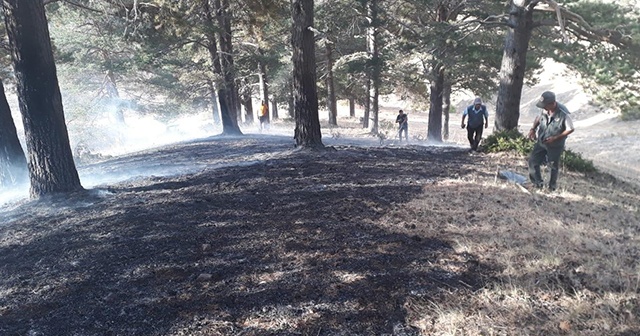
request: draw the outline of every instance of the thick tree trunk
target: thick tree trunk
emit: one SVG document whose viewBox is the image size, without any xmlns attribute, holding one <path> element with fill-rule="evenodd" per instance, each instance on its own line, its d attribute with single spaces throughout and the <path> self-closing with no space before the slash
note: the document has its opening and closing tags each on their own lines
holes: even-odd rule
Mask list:
<svg viewBox="0 0 640 336">
<path fill-rule="evenodd" d="M 432 63 L 430 93 L 430 107 L 427 140 L 433 142 L 442 142 L 442 127 L 443 101 L 445 85 L 445 60 L 447 56 L 445 51 L 447 47 L 443 45 L 442 38 L 439 42 L 439 48 Z M 449 19 L 449 10 L 447 2 L 439 2 L 437 9 L 437 13 L 436 22 L 447 22 Z"/>
<path fill-rule="evenodd" d="M 449 137 L 449 123 L 450 119 L 451 99 L 452 83 L 446 79 L 444 84 L 443 99 L 443 113 L 444 117 L 443 134 L 443 139 L 448 141 Z"/>
<path fill-rule="evenodd" d="M 271 110 L 273 113 L 273 115 L 278 115 L 278 104 L 275 98 L 276 97 L 273 97 L 272 102 L 272 106 Z"/>
<path fill-rule="evenodd" d="M 223 29 L 217 29 L 222 57 L 218 54 L 217 40 L 215 35 L 216 27 L 213 20 L 214 12 L 210 6 L 208 0 L 202 0 L 205 17 L 207 21 L 207 35 L 208 43 L 207 45 L 215 73 L 222 77 L 222 83 L 218 83 L 218 101 L 220 105 L 220 116 L 222 120 L 222 134 L 231 135 L 237 135 L 242 134 L 238 125 L 237 95 L 235 88 L 235 81 L 233 71 L 233 59 L 232 54 L 233 50 L 230 46 L 231 42 L 231 32 L 230 22 L 227 15 L 225 4 L 217 0 L 213 0 L 215 14 L 218 24 Z"/>
<path fill-rule="evenodd" d="M 533 9 L 531 5 L 532 0 L 512 0 L 509 22 L 511 26 L 506 37 L 500 74 L 500 82 L 496 107 L 495 127 L 497 131 L 517 129 L 520 113 L 520 104 L 526 68 L 526 58 L 530 39 L 532 34 L 533 26 Z"/>
<path fill-rule="evenodd" d="M 30 193 L 33 198 L 55 193 L 79 191 L 83 189 L 80 182 L 71 151 L 64 115 L 62 102 L 51 45 L 44 5 L 41 1 L 3 0 L 4 15 L 16 73 L 18 93 L 25 131 L 28 155 L 28 168 L 31 182 Z"/>
<path fill-rule="evenodd" d="M 368 51 L 370 56 L 371 62 L 370 66 L 371 70 L 371 85 L 369 93 L 371 102 L 370 111 L 372 115 L 373 123 L 371 126 L 371 132 L 377 135 L 379 124 L 379 91 L 381 80 L 381 59 L 379 53 L 379 35 L 378 28 L 379 24 L 378 19 L 378 0 L 370 0 L 367 4 L 368 18 L 369 16 L 370 24 L 367 34 L 368 42 Z"/>
<path fill-rule="evenodd" d="M 337 126 L 337 106 L 333 74 L 333 52 L 332 54 L 333 43 L 328 41 L 325 42 L 325 47 L 327 62 L 327 74 L 326 78 L 327 94 L 327 106 L 329 114 L 329 125 Z"/>
<path fill-rule="evenodd" d="M 433 80 L 432 80 L 430 88 L 430 107 L 428 127 L 427 140 L 433 142 L 442 142 L 442 112 L 443 102 L 444 80 L 444 71 L 442 63 L 437 63 L 433 66 L 432 75 Z"/>
<path fill-rule="evenodd" d="M 291 0 L 292 26 L 293 72 L 294 96 L 294 109 L 296 125 L 294 135 L 296 146 L 304 148 L 323 148 L 318 112 L 318 104 L 316 80 L 315 47 L 314 34 L 309 28 L 314 26 L 314 0 Z"/>
<path fill-rule="evenodd" d="M 245 114 L 244 120 L 246 124 L 253 124 L 253 102 L 252 98 L 253 94 L 253 90 L 251 89 L 250 85 L 243 81 L 243 86 L 242 93 L 240 96 L 241 102 L 244 107 L 244 116 Z"/>
<path fill-rule="evenodd" d="M 221 116 L 223 128 L 223 135 L 242 135 L 239 129 L 237 124 L 237 120 L 230 110 L 229 104 L 227 100 L 230 96 L 228 92 L 224 91 L 226 90 L 221 88 L 218 91 L 218 99 L 220 107 L 221 112 Z"/>
<path fill-rule="evenodd" d="M 222 78 L 223 74 L 222 67 L 218 52 L 217 41 L 213 28 L 215 26 L 213 13 L 208 0 L 202 0 L 203 9 L 207 26 L 205 30 L 207 39 L 207 44 L 206 44 L 209 54 L 211 65 L 212 77 Z M 217 125 L 221 123 L 223 110 L 220 108 L 217 91 L 217 88 L 225 84 L 215 83 L 211 80 L 209 80 L 210 94 L 213 114 L 214 122 Z"/>
<path fill-rule="evenodd" d="M 350 97 L 349 100 L 349 114 L 351 118 L 355 117 L 355 99 L 354 97 Z"/>
<path fill-rule="evenodd" d="M 224 83 L 218 91 L 219 100 L 220 102 L 221 114 L 227 113 L 230 115 L 222 117 L 223 125 L 223 134 L 230 135 L 238 135 L 242 134 L 238 125 L 238 110 L 239 102 L 235 80 L 231 27 L 231 22 L 228 11 L 228 0 L 214 0 L 214 6 L 219 27 L 218 32 L 219 43 L 221 54 L 220 60 Z M 225 97 L 220 96 L 221 93 L 225 93 Z"/>
<path fill-rule="evenodd" d="M 208 80 L 207 82 L 210 93 L 210 101 L 214 123 L 216 125 L 220 125 L 221 121 L 218 103 L 217 94 L 216 90 L 215 85 L 212 80 Z"/>
<path fill-rule="evenodd" d="M 22 184 L 28 182 L 28 174 L 26 158 L 18 137 L 17 131 L 12 117 L 10 108 L 5 93 L 2 81 L 0 81 L 0 188 L 10 187 Z"/>
</svg>

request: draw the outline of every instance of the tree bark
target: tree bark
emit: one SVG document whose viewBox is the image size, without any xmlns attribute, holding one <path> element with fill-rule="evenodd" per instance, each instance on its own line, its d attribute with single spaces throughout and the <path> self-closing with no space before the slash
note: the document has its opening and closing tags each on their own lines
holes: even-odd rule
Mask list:
<svg viewBox="0 0 640 336">
<path fill-rule="evenodd" d="M 218 36 L 221 55 L 220 59 L 223 81 L 221 86 L 218 91 L 218 98 L 220 102 L 221 114 L 227 113 L 228 117 L 222 116 L 223 126 L 223 134 L 228 135 L 241 135 L 242 133 L 238 125 L 238 110 L 239 102 L 235 80 L 231 27 L 231 23 L 228 11 L 228 0 L 214 0 L 214 6 L 219 27 L 218 32 Z M 222 93 L 226 97 L 221 97 Z"/>
<path fill-rule="evenodd" d="M 500 82 L 496 107 L 495 127 L 497 131 L 517 129 L 520 113 L 520 104 L 526 68 L 526 58 L 529 44 L 534 26 L 533 17 L 533 6 L 531 0 L 512 0 L 509 22 L 510 26 L 505 42 L 502 62 L 500 72 Z"/>
<path fill-rule="evenodd" d="M 272 100 L 272 106 L 271 110 L 273 114 L 274 115 L 278 115 L 278 104 L 275 98 L 275 96 Z"/>
<path fill-rule="evenodd" d="M 268 78 L 266 64 L 261 59 L 259 62 L 259 77 L 262 99 L 262 101 L 268 106 L 270 101 L 269 96 L 269 82 Z M 264 56 L 264 51 L 260 48 L 258 51 L 261 56 Z M 269 113 L 268 118 L 271 118 L 271 113 Z"/>
<path fill-rule="evenodd" d="M 223 77 L 221 61 L 218 53 L 217 40 L 214 29 L 215 25 L 213 13 L 208 0 L 202 0 L 203 9 L 205 16 L 205 23 L 208 27 L 205 27 L 205 34 L 207 38 L 206 45 L 209 54 L 211 65 L 212 77 L 217 78 L 218 82 L 209 81 L 210 91 L 210 95 L 213 113 L 214 123 L 219 125 L 223 119 L 230 119 L 221 115 L 224 113 L 229 113 L 229 110 L 223 111 L 219 104 L 219 99 L 217 89 L 223 86 L 225 84 L 219 82 L 219 79 Z M 228 126 L 232 129 L 234 127 Z"/>
<path fill-rule="evenodd" d="M 44 6 L 41 1 L 3 0 L 4 16 L 16 75 L 19 100 L 25 129 L 28 157 L 28 167 L 31 184 L 30 193 L 33 198 L 44 196 L 49 194 L 79 191 L 83 189 L 74 163 L 64 116 L 62 101 L 56 71 Z"/>
<path fill-rule="evenodd" d="M 355 99 L 354 97 L 350 97 L 349 100 L 349 114 L 351 118 L 355 117 Z"/>
<path fill-rule="evenodd" d="M 296 124 L 294 135 L 296 146 L 304 148 L 323 148 L 318 112 L 318 102 L 316 80 L 315 47 L 314 34 L 309 28 L 313 27 L 314 21 L 314 0 L 291 0 L 292 25 L 293 75 L 294 97 L 294 111 Z"/>
<path fill-rule="evenodd" d="M 337 126 L 337 106 L 334 82 L 333 73 L 333 52 L 332 54 L 333 43 L 327 40 L 325 42 L 325 47 L 327 62 L 327 74 L 326 78 L 327 94 L 327 106 L 329 114 L 329 125 Z"/>
<path fill-rule="evenodd" d="M 448 141 L 449 137 L 449 124 L 450 118 L 451 100 L 451 96 L 452 86 L 451 81 L 445 80 L 443 94 L 443 113 L 444 117 L 443 134 L 443 139 Z"/>
<path fill-rule="evenodd" d="M 370 74 L 367 74 L 365 91 L 366 89 L 366 98 L 364 102 L 364 112 L 362 128 L 369 128 L 369 124 L 371 105 L 370 93 L 371 89 L 371 78 Z"/>
<path fill-rule="evenodd" d="M 253 111 L 253 100 L 252 102 L 253 91 L 250 85 L 244 79 L 243 82 L 240 98 L 241 98 L 241 104 L 243 105 L 245 113 L 245 124 L 253 124 L 254 120 Z"/>
<path fill-rule="evenodd" d="M 428 129 L 427 136 L 427 140 L 433 142 L 442 142 L 442 127 L 443 101 L 445 82 L 445 66 L 444 61 L 447 57 L 446 52 L 447 47 L 443 45 L 444 41 L 438 40 L 437 44 L 439 44 L 434 60 L 432 61 L 430 95 L 430 105 Z M 448 2 L 440 2 L 437 7 L 437 13 L 436 22 L 446 22 L 450 19 L 449 14 Z"/>
<path fill-rule="evenodd" d="M 26 158 L 18 137 L 17 131 L 12 117 L 10 108 L 5 93 L 2 81 L 0 79 L 0 188 L 5 187 L 10 187 L 22 184 L 28 182 L 28 174 Z"/>
<path fill-rule="evenodd" d="M 291 119 L 294 119 L 295 115 L 294 110 L 294 91 L 293 80 L 293 76 L 291 76 L 291 77 L 288 81 L 288 97 L 287 101 L 288 105 L 288 114 Z"/>
<path fill-rule="evenodd" d="M 371 126 L 371 133 L 378 134 L 379 118 L 379 91 L 381 79 L 381 59 L 379 53 L 379 33 L 378 28 L 379 24 L 378 19 L 378 0 L 369 0 L 367 4 L 368 18 L 369 16 L 370 23 L 367 34 L 368 44 L 368 50 L 371 62 L 370 66 L 371 76 L 371 84 L 369 93 L 371 102 L 370 111 L 372 115 L 373 123 Z"/>
<path fill-rule="evenodd" d="M 219 125 L 221 122 L 217 96 L 215 85 L 212 80 L 208 80 L 207 82 L 210 93 L 210 102 L 212 110 L 214 125 Z"/>
<path fill-rule="evenodd" d="M 442 142 L 442 117 L 444 82 L 444 66 L 439 62 L 434 65 L 432 71 L 432 79 L 430 89 L 430 111 L 429 116 L 427 140 L 433 142 Z"/>
</svg>

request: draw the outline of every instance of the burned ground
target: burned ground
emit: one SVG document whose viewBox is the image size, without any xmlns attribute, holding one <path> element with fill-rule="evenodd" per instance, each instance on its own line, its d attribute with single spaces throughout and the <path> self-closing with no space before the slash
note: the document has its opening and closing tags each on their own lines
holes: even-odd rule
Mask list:
<svg viewBox="0 0 640 336">
<path fill-rule="evenodd" d="M 447 229 L 453 226 L 489 241 L 508 226 L 516 231 L 523 225 L 530 225 L 527 209 L 547 208 L 550 213 L 566 203 L 578 211 L 591 206 L 587 201 L 527 194 L 517 188 L 495 180 L 495 166 L 501 158 L 469 153 L 459 148 L 409 146 L 397 148 L 334 147 L 324 151 L 293 151 L 287 138 L 248 137 L 243 140 L 218 138 L 188 143 L 87 167 L 85 171 L 116 176 L 130 171 L 155 168 L 158 174 L 95 187 L 83 193 L 21 204 L 3 212 L 0 233 L 0 335 L 409 335 L 432 334 L 439 318 L 428 306 L 441 306 L 452 297 L 469 299 L 505 282 L 510 267 L 480 250 L 461 248 L 464 234 Z M 636 189 L 629 187 L 630 205 L 613 203 L 611 211 L 623 211 L 619 220 L 627 220 L 629 231 L 637 224 Z M 539 326 L 538 332 L 548 334 L 558 330 L 555 320 L 548 316 L 548 323 L 524 318 L 510 330 Z M 548 288 L 577 288 L 574 276 L 562 283 L 563 270 L 558 276 L 536 277 L 550 282 Z M 637 330 L 637 318 L 614 330 L 622 332 Z M 640 314 L 637 301 L 628 308 Z M 531 271 L 520 282 L 536 276 Z M 590 214 L 575 214 L 576 221 Z M 580 277 L 594 282 L 586 272 Z M 496 209 L 487 215 L 488 206 Z"/>
</svg>

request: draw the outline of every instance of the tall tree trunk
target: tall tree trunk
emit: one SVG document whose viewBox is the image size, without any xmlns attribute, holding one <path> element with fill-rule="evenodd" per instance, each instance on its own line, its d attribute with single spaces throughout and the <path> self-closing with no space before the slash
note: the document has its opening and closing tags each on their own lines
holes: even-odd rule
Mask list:
<svg viewBox="0 0 640 336">
<path fill-rule="evenodd" d="M 500 82 L 496 107 L 495 127 L 497 131 L 517 129 L 520 113 L 520 104 L 526 68 L 526 58 L 529 44 L 534 26 L 533 17 L 533 8 L 538 1 L 524 0 L 514 0 L 512 2 L 509 21 L 510 27 L 506 38 L 500 72 Z"/>
<path fill-rule="evenodd" d="M 325 48 L 327 61 L 327 74 L 326 78 L 327 94 L 327 106 L 329 114 L 329 125 L 337 126 L 337 106 L 333 74 L 333 52 L 332 54 L 333 43 L 327 40 L 326 40 L 325 44 Z"/>
<path fill-rule="evenodd" d="M 43 2 L 41 1 L 3 0 L 4 16 L 16 73 L 18 93 L 25 131 L 28 155 L 28 168 L 31 182 L 30 193 L 33 198 L 55 193 L 79 191 L 83 189 L 74 163 L 65 121 L 62 102 Z"/>
<path fill-rule="evenodd" d="M 26 158 L 18 137 L 17 131 L 12 117 L 10 108 L 5 93 L 2 81 L 0 79 L 0 188 L 18 185 L 28 182 L 28 174 Z"/>
<path fill-rule="evenodd" d="M 364 112 L 362 128 L 369 128 L 369 124 L 371 105 L 370 93 L 369 93 L 371 89 L 371 77 L 368 73 L 366 80 L 365 91 L 366 89 L 366 98 L 364 101 Z"/>
<path fill-rule="evenodd" d="M 269 82 L 267 72 L 266 65 L 261 59 L 259 62 L 259 78 L 261 93 L 262 101 L 269 106 L 270 99 L 269 98 Z M 264 56 L 264 53 L 262 49 L 258 49 L 261 56 Z M 270 111 L 268 114 L 268 118 L 271 119 L 272 114 Z"/>
<path fill-rule="evenodd" d="M 217 95 L 215 85 L 212 80 L 207 80 L 207 84 L 209 89 L 210 102 L 212 110 L 213 120 L 215 125 L 219 125 L 221 122 L 219 109 Z"/>
<path fill-rule="evenodd" d="M 288 114 L 291 119 L 295 118 L 294 107 L 294 91 L 293 80 L 293 76 L 291 73 L 291 77 L 288 81 L 288 97 L 287 101 L 288 105 Z"/>
<path fill-rule="evenodd" d="M 245 88 L 241 96 L 242 102 L 243 107 L 244 105 L 245 115 L 245 121 L 247 124 L 251 124 L 254 122 L 253 113 L 252 90 L 248 88 Z"/>
<path fill-rule="evenodd" d="M 433 142 L 442 142 L 442 127 L 443 101 L 445 81 L 445 68 L 444 61 L 447 57 L 446 52 L 446 47 L 442 38 L 437 40 L 438 49 L 432 62 L 430 93 L 430 107 L 427 140 Z M 444 1 L 438 3 L 436 22 L 447 22 L 449 19 L 449 3 Z"/>
<path fill-rule="evenodd" d="M 315 47 L 314 34 L 309 28 L 314 25 L 314 0 L 291 0 L 292 26 L 292 44 L 293 54 L 292 59 L 293 67 L 294 101 L 294 109 L 296 125 L 294 135 L 296 146 L 304 148 L 323 148 L 318 111 L 318 102 L 316 80 Z"/>
<path fill-rule="evenodd" d="M 350 98 L 349 96 L 349 114 L 351 118 L 355 117 L 355 98 L 351 96 Z"/>
<path fill-rule="evenodd" d="M 431 81 L 430 92 L 430 109 L 429 116 L 427 140 L 433 142 L 442 142 L 442 112 L 443 102 L 444 80 L 444 66 L 439 62 L 433 65 L 432 76 L 433 80 Z"/>
<path fill-rule="evenodd" d="M 253 91 L 252 84 L 248 82 L 246 78 L 241 79 L 241 85 L 239 85 L 240 94 L 239 97 L 241 105 L 241 111 L 244 110 L 244 123 L 248 125 L 253 124 L 254 120 L 253 103 L 252 99 L 253 95 Z"/>
<path fill-rule="evenodd" d="M 222 122 L 223 126 L 223 135 L 240 135 L 242 134 L 239 130 L 237 124 L 237 119 L 231 111 L 233 109 L 229 107 L 228 99 L 230 95 L 224 89 L 220 88 L 218 91 L 218 98 L 220 106 Z M 236 132 L 235 129 L 238 129 Z"/>
<path fill-rule="evenodd" d="M 205 34 L 207 38 L 206 44 L 210 59 L 212 75 L 213 78 L 219 78 L 223 76 L 222 68 L 218 52 L 217 43 L 217 39 L 215 35 L 214 28 L 215 26 L 213 14 L 208 0 L 201 0 L 205 17 L 205 21 L 207 26 L 205 29 Z M 217 89 L 225 84 L 215 83 L 211 80 L 209 80 L 210 95 L 214 122 L 217 125 L 221 123 L 222 115 L 223 111 L 220 107 L 218 98 Z M 228 111 L 223 112 L 228 114 Z"/>
<path fill-rule="evenodd" d="M 443 94 L 443 113 L 444 117 L 443 134 L 443 139 L 448 141 L 449 137 L 449 123 L 450 119 L 451 99 L 452 84 L 449 80 L 445 80 Z"/>
<path fill-rule="evenodd" d="M 378 15 L 378 0 L 370 0 L 367 4 L 368 17 L 370 21 L 367 34 L 368 44 L 368 50 L 371 61 L 371 85 L 369 94 L 371 102 L 370 111 L 373 118 L 373 125 L 371 125 L 371 133 L 378 134 L 379 118 L 379 90 L 381 82 L 381 59 L 379 53 L 379 33 L 378 28 L 379 24 Z"/>
<path fill-rule="evenodd" d="M 274 115 L 278 115 L 278 105 L 275 95 L 272 100 L 272 105 L 271 110 L 273 114 Z"/>
<path fill-rule="evenodd" d="M 231 29 L 231 22 L 228 10 L 229 5 L 227 0 L 214 0 L 214 6 L 219 28 L 218 31 L 219 44 L 221 53 L 220 60 L 224 83 L 218 90 L 221 111 L 223 115 L 227 109 L 228 118 L 223 116 L 223 134 L 234 135 L 242 134 L 238 125 L 239 107 L 237 89 L 235 83 L 235 76 Z M 226 97 L 220 97 L 222 93 Z"/>
</svg>

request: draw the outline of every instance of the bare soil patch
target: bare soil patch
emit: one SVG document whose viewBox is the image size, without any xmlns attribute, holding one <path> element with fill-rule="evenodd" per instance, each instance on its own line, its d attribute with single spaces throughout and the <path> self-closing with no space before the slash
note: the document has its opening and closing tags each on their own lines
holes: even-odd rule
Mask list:
<svg viewBox="0 0 640 336">
<path fill-rule="evenodd" d="M 54 198 L 25 203 L 1 213 L 0 240 L 0 335 L 292 335 L 569 334 L 618 335 L 640 333 L 640 270 L 635 262 L 640 255 L 638 232 L 640 195 L 636 188 L 602 175 L 587 177 L 566 173 L 561 176 L 562 192 L 527 194 L 515 186 L 494 177 L 497 166 L 523 171 L 520 157 L 475 155 L 459 148 L 414 146 L 369 148 L 344 146 L 322 151 L 293 151 L 287 138 L 254 136 L 238 139 L 214 138 L 142 153 L 90 167 L 114 175 L 145 167 L 166 172 L 184 170 L 185 174 L 139 178 L 99 187 L 64 199 Z"/>
</svg>

